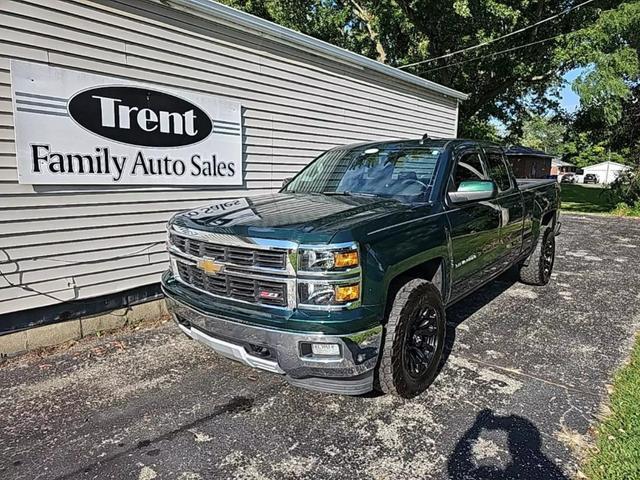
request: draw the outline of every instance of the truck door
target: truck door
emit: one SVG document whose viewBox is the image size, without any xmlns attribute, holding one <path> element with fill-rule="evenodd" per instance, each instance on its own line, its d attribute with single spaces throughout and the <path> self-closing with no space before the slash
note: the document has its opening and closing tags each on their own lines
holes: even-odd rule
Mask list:
<svg viewBox="0 0 640 480">
<path fill-rule="evenodd" d="M 501 211 L 500 248 L 501 266 L 506 267 L 515 261 L 520 254 L 522 247 L 522 239 L 524 216 L 524 208 L 522 196 L 508 166 L 502 150 L 496 147 L 484 147 L 488 177 L 494 181 L 498 188 L 498 195 L 494 202 Z"/>
<path fill-rule="evenodd" d="M 447 215 L 451 230 L 452 268 L 452 282 L 451 301 L 460 297 L 484 281 L 487 274 L 487 269 L 495 268 L 500 255 L 500 229 L 502 216 L 500 208 L 492 202 L 486 201 L 452 205 L 447 199 Z M 468 148 L 456 153 L 455 164 L 448 182 L 447 193 L 455 191 L 463 180 L 487 180 L 487 169 L 480 150 L 472 148 Z"/>
</svg>

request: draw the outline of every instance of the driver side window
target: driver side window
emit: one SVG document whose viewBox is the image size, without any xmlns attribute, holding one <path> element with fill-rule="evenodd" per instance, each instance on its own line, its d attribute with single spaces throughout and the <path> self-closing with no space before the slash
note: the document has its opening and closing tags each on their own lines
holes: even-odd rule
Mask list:
<svg viewBox="0 0 640 480">
<path fill-rule="evenodd" d="M 486 171 L 484 164 L 478 152 L 472 152 L 461 155 L 457 163 L 450 182 L 449 191 L 453 192 L 457 191 L 461 183 L 461 182 L 471 180 L 486 180 Z"/>
</svg>

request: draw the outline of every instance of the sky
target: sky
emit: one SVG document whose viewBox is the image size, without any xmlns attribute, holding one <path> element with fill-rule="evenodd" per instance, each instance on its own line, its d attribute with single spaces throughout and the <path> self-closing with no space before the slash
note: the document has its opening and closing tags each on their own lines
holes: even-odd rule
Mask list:
<svg viewBox="0 0 640 480">
<path fill-rule="evenodd" d="M 568 72 L 564 75 L 565 84 L 561 90 L 560 94 L 561 98 L 561 104 L 563 108 L 570 112 L 574 112 L 579 106 L 579 97 L 572 91 L 571 87 L 571 83 L 582 71 L 582 69 L 575 69 Z"/>
<path fill-rule="evenodd" d="M 560 91 L 560 101 L 561 107 L 565 109 L 567 112 L 572 113 L 578 109 L 580 103 L 578 95 L 571 89 L 571 84 L 585 69 L 575 69 L 566 73 L 562 78 L 566 81 Z M 504 135 L 507 133 L 505 125 L 501 122 L 495 119 L 490 122 L 498 128 L 499 134 Z"/>
</svg>

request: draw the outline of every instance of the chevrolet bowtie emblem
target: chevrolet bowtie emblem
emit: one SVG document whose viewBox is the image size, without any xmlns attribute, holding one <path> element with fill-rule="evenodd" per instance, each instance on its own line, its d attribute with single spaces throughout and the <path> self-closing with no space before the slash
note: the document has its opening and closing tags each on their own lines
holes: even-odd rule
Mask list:
<svg viewBox="0 0 640 480">
<path fill-rule="evenodd" d="M 197 263 L 197 267 L 202 270 L 205 274 L 210 275 L 215 275 L 222 272 L 225 266 L 215 262 L 215 259 L 206 257 L 205 258 L 199 259 Z"/>
</svg>

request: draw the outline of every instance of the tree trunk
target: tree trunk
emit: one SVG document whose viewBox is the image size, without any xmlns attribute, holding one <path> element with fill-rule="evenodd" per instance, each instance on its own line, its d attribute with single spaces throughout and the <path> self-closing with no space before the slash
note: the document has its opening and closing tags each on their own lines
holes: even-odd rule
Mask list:
<svg viewBox="0 0 640 480">
<path fill-rule="evenodd" d="M 365 24 L 370 40 L 374 43 L 378 61 L 382 63 L 387 63 L 387 55 L 383 45 L 382 44 L 379 37 L 379 33 L 375 30 L 373 25 L 374 17 L 367 9 L 356 2 L 356 0 L 350 0 L 356 15 Z"/>
</svg>

